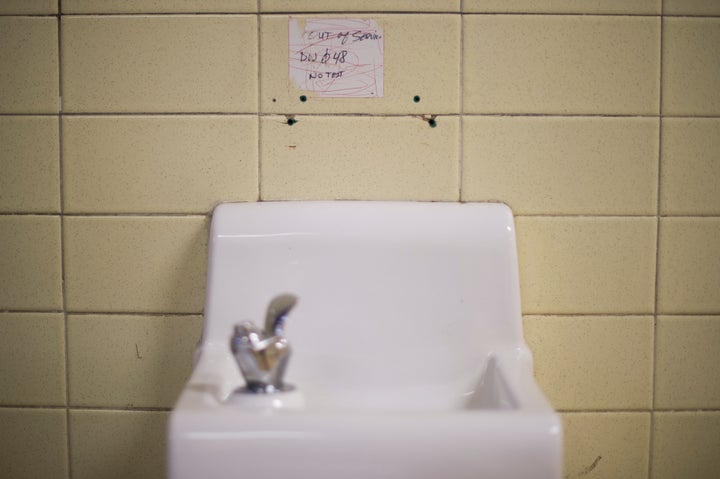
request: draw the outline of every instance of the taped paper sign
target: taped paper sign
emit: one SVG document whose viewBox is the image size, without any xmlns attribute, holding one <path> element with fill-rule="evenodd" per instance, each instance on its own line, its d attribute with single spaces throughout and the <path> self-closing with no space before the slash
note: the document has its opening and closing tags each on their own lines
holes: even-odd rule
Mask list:
<svg viewBox="0 0 720 479">
<path fill-rule="evenodd" d="M 314 92 L 316 97 L 337 98 L 370 98 L 383 96 L 383 32 L 375 20 L 351 19 L 313 19 L 301 20 L 290 17 L 289 22 L 289 78 L 292 85 L 302 90 Z"/>
</svg>

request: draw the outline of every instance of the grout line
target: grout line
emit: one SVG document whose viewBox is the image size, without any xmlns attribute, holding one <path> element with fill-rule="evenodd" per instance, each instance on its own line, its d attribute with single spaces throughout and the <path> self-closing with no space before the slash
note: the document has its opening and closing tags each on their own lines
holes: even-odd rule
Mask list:
<svg viewBox="0 0 720 479">
<path fill-rule="evenodd" d="M 698 413 L 702 412 L 715 413 L 720 413 L 720 408 L 677 409 L 669 409 L 657 410 L 645 408 L 646 409 L 556 409 L 556 413 L 567 414 L 600 413 L 600 414 L 607 413 L 647 413 L 651 415 L 651 428 L 652 426 L 652 416 L 655 412 L 666 413 Z"/>
<path fill-rule="evenodd" d="M 226 12 L 210 13 L 204 12 L 199 14 L 191 13 L 132 13 L 114 14 L 110 13 L 100 14 L 83 14 L 86 15 L 126 15 L 130 16 L 143 15 L 249 15 L 254 14 L 260 16 L 303 16 L 308 17 L 330 15 L 359 15 L 363 16 L 382 15 L 421 15 L 425 14 L 432 15 L 461 15 L 461 11 L 446 11 L 442 10 L 430 11 L 414 11 L 392 10 L 383 11 L 345 10 L 299 11 L 261 11 L 259 7 L 257 12 Z"/>
<path fill-rule="evenodd" d="M 720 15 L 706 14 L 684 14 L 666 15 L 650 13 L 626 13 L 564 12 L 466 12 L 450 10 L 420 11 L 387 10 L 383 11 L 345 10 L 303 11 L 269 11 L 262 12 L 258 10 L 257 12 L 248 11 L 242 12 L 229 12 L 225 11 L 207 12 L 131 12 L 63 13 L 64 16 L 73 17 L 136 17 L 151 16 L 184 17 L 229 16 L 249 16 L 253 15 L 264 16 L 303 16 L 307 17 L 329 15 L 354 15 L 365 16 L 388 15 L 446 15 L 469 16 L 527 16 L 540 17 L 544 16 L 563 17 L 618 17 L 641 18 L 653 18 L 663 16 L 667 18 L 720 18 Z M 49 17 L 55 15 L 49 14 L 7 14 L 1 16 L 26 17 Z"/>
<path fill-rule="evenodd" d="M 29 216 L 52 217 L 101 218 L 109 218 L 113 217 L 132 218 L 197 218 L 204 217 L 208 219 L 212 217 L 212 212 L 107 212 L 102 211 L 85 213 L 33 212 L 0 212 L 0 217 L 8 217 L 17 216 L 24 217 Z M 607 213 L 588 214 L 578 213 L 515 213 L 514 218 L 573 218 L 596 219 L 672 219 L 676 220 L 683 219 L 693 220 L 710 219 L 720 219 L 720 214 L 690 214 L 686 215 L 676 214 L 655 215 L 645 214 L 629 214 Z M 344 201 L 351 202 L 355 201 L 382 202 L 415 201 L 417 200 L 384 200 L 321 199 L 305 201 Z M 461 202 L 465 203 L 492 203 L 492 200 L 473 200 Z M 256 200 L 239 200 L 232 203 L 251 203 Z M 279 202 L 294 201 L 296 200 L 269 200 Z"/>
<path fill-rule="evenodd" d="M 165 212 L 157 213 L 143 213 L 121 212 L 95 212 L 93 213 L 0 213 L 0 217 L 5 216 L 43 216 L 74 217 L 88 217 L 92 218 L 115 217 L 135 217 L 139 218 L 148 217 L 175 218 L 175 217 L 186 218 L 199 218 L 201 217 L 210 218 L 212 213 L 204 212 L 170 213 Z M 238 201 L 239 203 L 244 201 Z"/>
<path fill-rule="evenodd" d="M 74 406 L 69 409 L 76 411 L 106 411 L 129 412 L 170 412 L 174 409 L 171 407 L 132 407 L 110 406 Z"/>
<path fill-rule="evenodd" d="M 63 16 L 79 18 L 106 17 L 172 17 L 176 18 L 181 17 L 187 18 L 202 17 L 229 16 L 243 16 L 247 17 L 254 16 L 258 13 L 252 11 L 246 12 L 123 12 L 105 13 L 101 12 L 97 13 L 63 13 Z"/>
<path fill-rule="evenodd" d="M 464 42 L 465 38 L 464 25 L 465 25 L 464 16 L 460 16 L 460 37 L 459 80 L 459 103 L 458 107 L 460 112 L 459 119 L 459 130 L 458 139 L 459 143 L 458 154 L 458 201 L 463 202 L 463 191 L 462 187 L 463 183 L 464 146 L 464 63 L 465 53 Z M 460 10 L 464 12 L 464 0 L 460 0 Z"/>
<path fill-rule="evenodd" d="M 0 310 L 0 314 L 63 314 L 65 310 L 20 310 L 8 309 Z"/>
<path fill-rule="evenodd" d="M 68 406 L 62 405 L 36 405 L 14 404 L 0 404 L 0 409 L 45 409 L 62 410 L 66 410 Z"/>
<path fill-rule="evenodd" d="M 260 6 L 261 0 L 257 0 L 257 14 L 256 18 L 257 24 L 256 28 L 257 32 L 257 105 L 257 148 L 256 152 L 257 164 L 257 201 L 262 201 L 262 163 L 261 152 L 262 124 L 261 120 L 262 114 L 261 110 L 262 94 L 262 76 L 261 41 L 261 23 Z"/>
<path fill-rule="evenodd" d="M 3 14 L 0 14 L 0 18 L 9 17 L 20 18 L 24 17 L 35 18 L 57 18 L 59 15 L 59 13 L 32 14 L 31 13 L 7 13 Z"/>
<path fill-rule="evenodd" d="M 325 11 L 279 11 L 261 12 L 262 15 L 271 16 L 278 16 L 295 15 L 308 17 L 315 15 L 341 15 L 350 14 L 366 16 L 375 15 L 447 15 L 470 16 L 555 16 L 582 17 L 657 17 L 661 15 L 653 13 L 595 13 L 579 12 L 575 13 L 571 12 L 464 12 L 461 7 L 461 11 L 453 10 L 419 11 L 415 10 L 411 11 L 396 10 L 378 11 L 369 11 L 347 10 L 339 11 L 335 10 Z"/>
<path fill-rule="evenodd" d="M 642 318 L 646 318 L 653 315 L 651 312 L 643 313 L 586 313 L 579 312 L 575 313 L 554 313 L 550 312 L 536 313 L 531 313 L 526 312 L 522 313 L 522 318 L 570 318 L 568 319 L 577 318 L 626 318 L 631 317 Z"/>
<path fill-rule="evenodd" d="M 569 218 L 592 219 L 620 219 L 624 218 L 631 219 L 655 219 L 656 215 L 640 214 L 629 215 L 609 214 L 548 214 L 544 213 L 540 214 L 534 214 L 514 213 L 514 218 Z"/>
<path fill-rule="evenodd" d="M 517 117 L 562 118 L 566 117 L 571 118 L 577 117 L 584 118 L 659 118 L 658 114 L 615 114 L 593 113 L 534 113 L 530 112 L 520 113 L 501 113 L 497 112 L 463 113 L 441 112 L 435 114 L 439 117 L 471 116 L 476 117 Z M 264 117 L 282 116 L 290 114 L 289 112 L 234 112 L 204 111 L 184 112 L 180 111 L 150 112 L 98 112 L 89 111 L 85 112 L 62 112 L 67 116 L 190 116 L 254 116 L 258 115 Z M 358 112 L 346 113 L 338 112 L 332 113 L 304 112 L 301 116 L 335 117 L 339 116 L 348 117 L 365 117 L 418 118 L 416 113 L 396 113 L 382 112 L 376 113 Z M 50 116 L 54 113 L 0 113 L 0 116 Z M 701 118 L 720 118 L 720 116 L 669 116 L 665 118 L 686 118 L 690 119 Z"/>
<path fill-rule="evenodd" d="M 65 218 L 63 168 L 64 164 L 63 151 L 63 103 L 62 60 L 62 0 L 58 0 L 57 28 L 58 34 L 58 89 L 60 104 L 58 117 L 58 150 L 59 172 L 60 214 L 60 235 L 61 287 L 64 328 L 65 393 L 66 445 L 67 456 L 66 461 L 68 477 L 72 479 L 71 421 L 70 417 L 69 344 L 69 327 L 67 309 L 65 246 Z"/>
<path fill-rule="evenodd" d="M 659 50 L 659 74 L 658 97 L 658 110 L 660 114 L 658 129 L 657 177 L 656 190 L 657 197 L 656 202 L 656 241 L 654 287 L 653 322 L 653 338 L 652 353 L 651 402 L 652 410 L 649 421 L 648 452 L 648 462 L 647 475 L 648 479 L 653 478 L 653 447 L 655 439 L 653 434 L 654 426 L 654 418 L 656 407 L 657 357 L 657 347 L 658 309 L 659 277 L 661 212 L 662 154 L 663 85 L 663 62 L 664 58 L 663 51 L 664 26 L 663 7 L 664 1 L 661 5 Z"/>
<path fill-rule="evenodd" d="M 159 312 L 125 311 L 75 311 L 69 310 L 66 315 L 79 316 L 131 316 L 154 317 L 173 317 L 188 318 L 196 316 L 202 316 L 204 311 L 190 312 Z"/>
<path fill-rule="evenodd" d="M 491 112 L 479 113 L 436 113 L 437 117 L 485 117 L 532 118 L 572 118 L 609 119 L 615 118 L 622 119 L 687 119 L 691 120 L 714 119 L 720 119 L 720 115 L 666 115 L 644 114 L 613 114 L 591 113 L 495 113 Z M 285 116 L 290 113 L 274 112 L 219 112 L 215 111 L 187 112 L 177 111 L 173 112 L 63 112 L 63 116 L 74 117 L 95 117 L 118 116 L 124 117 L 143 116 L 157 117 L 166 116 L 174 117 L 185 116 L 198 116 L 279 117 Z M 380 117 L 399 118 L 417 118 L 418 114 L 398 113 L 343 113 L 339 112 L 329 113 L 305 112 L 301 116 L 330 117 L 363 117 L 376 118 Z M 29 113 L 0 113 L 0 117 L 53 116 L 57 116 L 57 113 Z"/>
<path fill-rule="evenodd" d="M 293 15 L 306 17 L 328 15 L 358 15 L 362 16 L 385 15 L 447 15 L 470 16 L 549 16 L 582 17 L 612 17 L 649 18 L 663 16 L 669 18 L 720 18 L 718 14 L 681 14 L 665 15 L 652 13 L 572 12 L 467 12 L 452 10 L 419 11 L 401 10 L 334 10 L 312 11 L 261 11 L 236 11 L 180 12 L 101 12 L 63 13 L 62 15 L 70 17 L 131 17 L 154 16 L 189 17 L 224 16 L 249 16 L 253 15 L 272 16 L 284 16 Z M 1 16 L 18 17 L 48 17 L 55 16 L 55 14 L 4 14 Z"/>
</svg>

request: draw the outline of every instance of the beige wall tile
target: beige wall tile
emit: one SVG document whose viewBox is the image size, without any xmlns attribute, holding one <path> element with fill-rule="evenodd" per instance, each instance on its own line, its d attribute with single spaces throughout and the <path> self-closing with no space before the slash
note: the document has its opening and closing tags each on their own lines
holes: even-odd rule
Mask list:
<svg viewBox="0 0 720 479">
<path fill-rule="evenodd" d="M 116 0 L 63 0 L 62 7 L 63 13 L 83 14 L 106 13 L 244 13 L 257 11 L 257 0 L 124 0 L 120 3 Z"/>
<path fill-rule="evenodd" d="M 67 442 L 66 413 L 64 409 L 24 409 L 0 408 L 0 461 L 3 477 L 15 479 L 61 478 L 68 478 L 67 459 Z"/>
<path fill-rule="evenodd" d="M 70 404 L 74 406 L 127 407 L 173 407 L 192 370 L 193 352 L 201 334 L 202 316 L 135 316 L 71 315 L 68 319 L 68 340 Z"/>
<path fill-rule="evenodd" d="M 359 117 L 300 117 L 296 124 L 288 126 L 284 117 L 264 117 L 261 121 L 261 199 L 328 199 L 439 200 L 452 201 L 458 199 L 458 144 L 459 122 L 458 117 L 440 117 L 436 129 L 417 118 Z"/>
<path fill-rule="evenodd" d="M 490 13 L 563 13 L 596 14 L 660 14 L 661 8 L 661 0 L 635 0 L 631 2 L 624 0 L 607 0 L 590 2 L 582 0 L 545 0 L 540 2 L 535 0 L 463 0 L 463 12 Z"/>
<path fill-rule="evenodd" d="M 720 3 L 716 0 L 663 0 L 663 13 L 666 15 L 720 15 Z"/>
<path fill-rule="evenodd" d="M 696 408 L 701 409 L 720 408 L 720 376 L 716 367 L 720 362 L 720 317 L 687 316 L 661 316 L 658 320 L 657 332 L 655 396 L 655 407 L 662 409 L 685 409 Z"/>
<path fill-rule="evenodd" d="M 262 16 L 261 39 L 261 111 L 286 114 L 321 113 L 381 113 L 426 114 L 459 113 L 459 92 L 461 27 L 459 15 L 399 15 L 374 14 L 372 15 L 352 15 L 353 18 L 366 18 L 376 20 L 384 31 L 384 98 L 318 98 L 313 96 L 313 92 L 302 91 L 289 84 L 288 71 L 288 16 Z M 331 15 L 326 18 L 348 18 L 347 14 L 340 17 Z M 306 102 L 299 101 L 302 94 L 308 98 Z M 414 101 L 415 96 L 421 97 L 419 103 Z M 442 32 L 441 36 L 427 32 Z M 307 17 L 294 17 L 302 20 Z"/>
<path fill-rule="evenodd" d="M 673 479 L 677 478 L 714 479 L 720 476 L 720 456 L 718 452 L 720 448 L 720 412 L 665 412 L 655 413 L 653 422 L 652 465 L 652 479 Z"/>
<path fill-rule="evenodd" d="M 439 11 L 443 12 L 460 11 L 460 0 L 364 0 L 360 1 L 356 0 L 260 0 L 260 7 L 262 12 L 329 12 L 348 11 L 352 12 L 365 11 L 377 12 L 382 11 L 434 12 Z"/>
<path fill-rule="evenodd" d="M 518 217 L 516 221 L 523 313 L 528 314 L 640 314 L 653 313 L 655 264 L 656 222 L 653 218 L 576 218 Z"/>
<path fill-rule="evenodd" d="M 5 15 L 47 14 L 55 14 L 58 10 L 58 0 L 3 0 L 0 3 L 0 14 Z"/>
<path fill-rule="evenodd" d="M 0 394 L 0 404 L 9 405 L 66 405 L 65 373 L 65 350 L 64 319 L 61 313 L 0 313 Z"/>
<path fill-rule="evenodd" d="M 648 462 L 649 462 L 648 451 L 650 428 L 650 413 L 566 413 L 562 415 L 564 431 L 565 460 L 563 477 L 575 479 L 587 476 L 596 479 L 638 479 L 647 478 Z"/>
<path fill-rule="evenodd" d="M 256 16 L 223 15 L 180 16 L 122 16 L 62 17 L 62 75 L 64 110 L 70 112 L 254 112 L 257 108 L 257 24 Z"/>
<path fill-rule="evenodd" d="M 666 115 L 720 115 L 720 18 L 665 18 L 663 31 L 662 112 Z"/>
<path fill-rule="evenodd" d="M 118 411 L 94 411 L 72 410 L 70 415 L 71 467 L 74 479 L 93 479 L 101 477 L 105 479 L 154 479 L 166 477 L 166 433 L 168 413 L 164 412 Z"/>
<path fill-rule="evenodd" d="M 533 353 L 535 377 L 555 408 L 564 410 L 603 409 L 648 409 L 652 407 L 653 316 L 572 317 L 526 316 L 523 321 L 525 337 Z"/>
<path fill-rule="evenodd" d="M 56 213 L 60 211 L 59 134 L 57 117 L 33 116 L 0 116 L 0 194 L 0 212 L 25 213 Z"/>
<path fill-rule="evenodd" d="M 0 91 L 0 113 L 57 113 L 60 107 L 58 71 L 58 24 L 56 18 L 0 17 Z"/>
<path fill-rule="evenodd" d="M 137 213 L 208 213 L 218 202 L 256 200 L 258 196 L 257 117 L 224 115 L 220 116 L 90 116 L 64 117 L 63 122 L 63 172 L 65 211 L 73 213 L 110 213 L 114 212 Z"/>
<path fill-rule="evenodd" d="M 72 311 L 117 312 L 179 312 L 196 313 L 202 310 L 205 290 L 208 224 L 206 217 L 68 217 L 65 223 L 65 271 L 67 310 Z"/>
<path fill-rule="evenodd" d="M 463 135 L 462 200 L 467 201 L 499 200 L 510 205 L 515 214 L 636 214 L 654 215 L 657 207 L 657 195 L 658 119 L 558 117 L 464 117 L 463 122 Z"/>
<path fill-rule="evenodd" d="M 464 17 L 464 62 L 463 77 L 464 113 L 532 113 L 654 114 L 658 114 L 660 25 L 659 18 L 619 16 L 469 15 Z"/>
<path fill-rule="evenodd" d="M 60 218 L 53 216 L 0 216 L 0 290 L 0 310 L 58 310 L 62 308 L 62 288 Z"/>
<path fill-rule="evenodd" d="M 720 218 L 662 218 L 660 226 L 658 273 L 658 312 L 670 314 L 701 313 L 720 313 L 720 297 L 718 293 L 720 286 Z"/>
<path fill-rule="evenodd" d="M 720 148 L 720 119 L 686 118 L 666 118 L 662 120 L 661 197 L 661 213 L 673 215 L 701 215 L 720 214 Z"/>
</svg>

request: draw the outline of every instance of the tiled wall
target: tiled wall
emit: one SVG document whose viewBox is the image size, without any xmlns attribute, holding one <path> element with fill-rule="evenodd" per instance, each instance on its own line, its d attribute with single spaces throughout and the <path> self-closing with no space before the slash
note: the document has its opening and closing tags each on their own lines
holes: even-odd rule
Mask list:
<svg viewBox="0 0 720 479">
<path fill-rule="evenodd" d="M 566 433 L 565 478 L 720 478 L 720 49 L 720 2 L 716 0 L 259 0 L 0 0 L 0 461 L 3 478 L 156 478 L 164 474 L 164 429 L 168 413 L 190 369 L 191 352 L 201 327 L 209 214 L 218 201 L 325 199 L 504 201 L 516 211 L 525 333 L 535 355 L 537 380 L 562 414 Z M 329 14 L 377 19 L 385 30 L 385 96 L 381 99 L 300 99 L 287 80 L 287 16 Z M 421 115 L 438 115 L 433 129 Z M 285 115 L 296 115 L 297 123 L 288 126 Z"/>
</svg>

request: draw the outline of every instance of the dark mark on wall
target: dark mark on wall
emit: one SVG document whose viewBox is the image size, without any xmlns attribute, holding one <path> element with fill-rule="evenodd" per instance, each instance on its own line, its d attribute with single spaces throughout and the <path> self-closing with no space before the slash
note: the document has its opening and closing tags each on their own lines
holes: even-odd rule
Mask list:
<svg viewBox="0 0 720 479">
<path fill-rule="evenodd" d="M 575 475 L 568 474 L 564 476 L 564 479 L 580 478 L 585 476 L 592 472 L 595 469 L 602 458 L 602 456 L 597 456 L 595 460 L 592 463 L 581 470 Z"/>
<path fill-rule="evenodd" d="M 591 464 L 581 471 L 578 475 L 578 477 L 581 477 L 586 475 L 593 471 L 595 469 L 602 458 L 602 456 L 597 456 L 597 457 Z"/>
<path fill-rule="evenodd" d="M 135 343 L 136 355 L 137 359 L 142 359 L 142 355 L 139 352 L 139 348 L 137 343 Z"/>
</svg>

